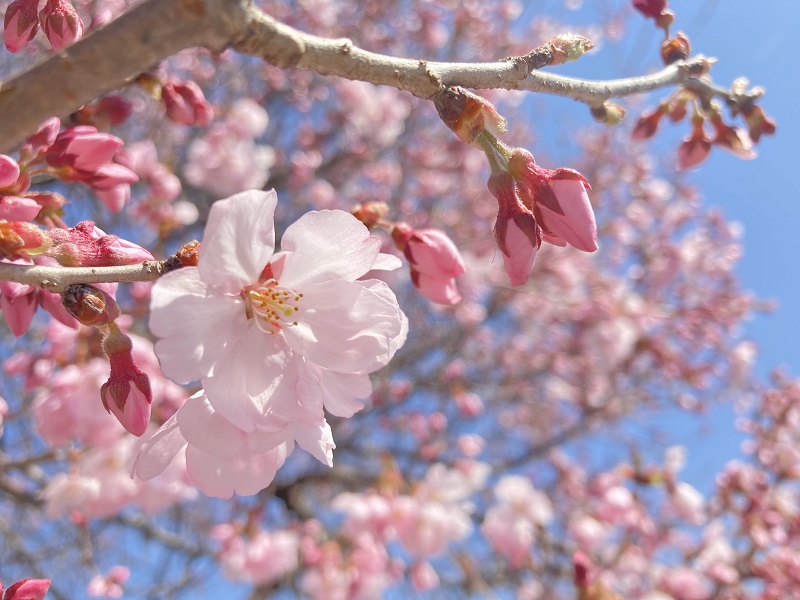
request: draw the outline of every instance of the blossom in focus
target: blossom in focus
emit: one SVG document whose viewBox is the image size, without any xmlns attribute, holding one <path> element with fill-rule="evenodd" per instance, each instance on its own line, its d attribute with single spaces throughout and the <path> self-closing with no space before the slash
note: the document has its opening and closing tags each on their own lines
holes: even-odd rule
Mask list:
<svg viewBox="0 0 800 600">
<path fill-rule="evenodd" d="M 110 331 L 103 341 L 103 348 L 109 359 L 111 368 L 109 380 L 101 386 L 100 392 L 103 405 L 109 413 L 113 414 L 126 430 L 137 436 L 143 435 L 149 422 L 152 394 L 149 378 L 134 361 L 132 353 L 134 343 L 112 322 L 109 326 Z"/>
<path fill-rule="evenodd" d="M 463 260 L 456 246 L 444 232 L 436 229 L 425 229 L 413 230 L 405 224 L 397 224 L 392 231 L 392 237 L 395 244 L 404 254 L 410 265 L 412 281 L 422 294 L 430 300 L 439 304 L 452 305 L 460 302 L 461 296 L 456 286 L 456 279 L 466 272 Z"/>
<path fill-rule="evenodd" d="M 189 401 L 144 447 L 134 471 L 140 478 L 154 477 L 181 447 L 187 446 L 187 468 L 198 486 L 211 495 L 253 494 L 267 485 L 296 442 L 324 463 L 332 464 L 333 441 L 322 407 L 337 416 L 350 416 L 362 406 L 358 400 L 372 393 L 367 374 L 387 364 L 406 337 L 406 322 L 392 291 L 382 281 L 358 279 L 372 269 L 398 268 L 400 260 L 380 253 L 381 241 L 351 215 L 340 210 L 308 213 L 287 229 L 282 239 L 282 251 L 275 254 L 273 216 L 278 196 L 273 192 L 247 191 L 212 205 L 197 266 L 172 271 L 157 281 L 152 290 L 150 329 L 159 339 L 155 350 L 165 374 L 180 383 L 200 380 L 205 390 Z"/>
</svg>

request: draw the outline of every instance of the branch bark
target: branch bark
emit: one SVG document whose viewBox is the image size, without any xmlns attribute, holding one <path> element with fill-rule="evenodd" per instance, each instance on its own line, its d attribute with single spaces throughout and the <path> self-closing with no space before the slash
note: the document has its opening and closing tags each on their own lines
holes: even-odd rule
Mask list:
<svg viewBox="0 0 800 600">
<path fill-rule="evenodd" d="M 486 63 L 449 63 L 393 57 L 363 50 L 348 39 L 329 39 L 302 32 L 276 20 L 252 6 L 249 0 L 145 0 L 114 21 L 56 55 L 5 82 L 0 83 L 0 114 L 13 117 L 0 122 L 0 151 L 8 153 L 50 116 L 65 117 L 92 100 L 126 84 L 161 61 L 184 49 L 201 46 L 217 52 L 229 47 L 246 54 L 253 55 L 281 68 L 303 68 L 322 74 L 394 87 L 429 100 L 445 86 L 454 85 L 476 89 L 512 89 L 544 93 L 572 98 L 597 109 L 609 98 L 627 96 L 690 82 L 694 90 L 701 88 L 710 96 L 724 96 L 728 101 L 734 95 L 692 75 L 708 63 L 703 57 L 677 63 L 651 75 L 607 81 L 588 81 L 536 71 L 535 54 Z"/>
<path fill-rule="evenodd" d="M 122 282 L 154 281 L 166 271 L 165 265 L 166 261 L 147 261 L 142 263 L 133 265 L 106 267 L 54 267 L 35 265 L 22 265 L 0 262 L 0 281 L 10 281 L 41 288 L 53 292 L 60 293 L 69 285 L 82 283 L 86 284 L 99 283 Z"/>
</svg>

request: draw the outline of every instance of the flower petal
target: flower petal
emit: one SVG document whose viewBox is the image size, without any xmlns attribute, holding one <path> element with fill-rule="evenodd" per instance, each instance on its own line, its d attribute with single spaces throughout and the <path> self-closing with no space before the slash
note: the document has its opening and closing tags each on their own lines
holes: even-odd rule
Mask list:
<svg viewBox="0 0 800 600">
<path fill-rule="evenodd" d="M 289 356 L 288 349 L 278 336 L 272 336 L 259 329 L 252 319 L 248 324 L 249 330 L 222 354 L 209 377 L 203 378 L 203 385 L 211 405 L 220 415 L 248 434 L 256 430 L 274 430 L 292 416 L 296 402 L 295 388 L 297 377 L 297 371 Z"/>
<path fill-rule="evenodd" d="M 281 251 L 290 251 L 280 280 L 281 284 L 299 290 L 309 283 L 317 283 L 335 279 L 354 281 L 369 271 L 375 263 L 380 252 L 381 243 L 378 237 L 370 234 L 368 229 L 352 215 L 343 211 L 329 211 L 311 212 L 304 215 L 293 224 L 289 226 L 281 240 Z"/>
<path fill-rule="evenodd" d="M 284 463 L 287 456 L 293 448 L 293 444 L 285 443 L 270 451 L 252 455 L 243 455 L 234 459 L 222 459 L 207 454 L 192 446 L 187 447 L 186 458 L 187 470 L 193 481 L 203 492 L 212 497 L 229 498 L 235 493 L 242 495 L 252 495 L 267 487 L 273 480 L 277 471 Z"/>
<path fill-rule="evenodd" d="M 177 454 L 186 444 L 185 440 L 178 425 L 177 416 L 174 415 L 168 419 L 155 434 L 143 443 L 133 466 L 132 474 L 144 481 L 150 480 L 164 471 L 169 465 Z"/>
<path fill-rule="evenodd" d="M 387 295 L 375 292 L 363 282 L 352 282 L 341 280 L 332 280 L 326 282 L 309 285 L 303 288 L 303 301 L 297 314 L 298 325 L 285 328 L 284 333 L 287 341 L 293 350 L 319 366 L 337 371 L 350 373 L 361 372 L 369 373 L 387 364 L 396 349 L 395 339 L 400 333 L 402 326 L 402 315 L 396 300 L 384 282 L 370 282 L 370 286 L 384 286 L 394 300 L 389 300 Z"/>
<path fill-rule="evenodd" d="M 198 267 L 202 280 L 224 293 L 238 294 L 244 286 L 255 283 L 272 256 L 275 242 L 274 213 L 278 198 L 274 191 L 249 190 L 216 202 L 211 207 L 202 242 Z"/>
<path fill-rule="evenodd" d="M 200 379 L 208 374 L 230 341 L 236 339 L 243 334 L 247 326 L 245 308 L 241 299 L 237 296 L 223 295 L 210 288 L 201 280 L 198 268 L 186 267 L 162 276 L 153 286 L 149 326 L 153 334 L 161 338 L 156 344 L 156 351 L 164 373 L 176 382 L 184 384 Z"/>
<path fill-rule="evenodd" d="M 240 454 L 245 446 L 244 441 L 245 433 L 214 411 L 205 394 L 200 394 L 188 399 L 176 414 L 182 434 L 188 443 L 208 454 L 221 458 L 231 458 Z"/>
</svg>

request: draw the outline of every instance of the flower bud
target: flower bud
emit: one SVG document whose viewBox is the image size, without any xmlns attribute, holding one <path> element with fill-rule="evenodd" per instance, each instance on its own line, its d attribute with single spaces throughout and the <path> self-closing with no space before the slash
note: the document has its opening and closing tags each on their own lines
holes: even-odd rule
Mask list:
<svg viewBox="0 0 800 600">
<path fill-rule="evenodd" d="M 110 324 L 120 315 L 120 311 L 113 297 L 100 289 L 86 284 L 74 284 L 67 287 L 61 294 L 64 308 L 83 325 L 90 326 L 97 326 Z"/>
<path fill-rule="evenodd" d="M 4 600 L 43 600 L 47 594 L 51 581 L 46 579 L 34 579 L 28 578 L 15 583 L 5 591 Z M 2 584 L 0 581 L 0 592 L 2 592 Z"/>
<path fill-rule="evenodd" d="M 152 394 L 149 378 L 135 363 L 132 356 L 133 342 L 113 323 L 110 331 L 103 341 L 103 348 L 109 359 L 111 370 L 109 379 L 101 388 L 101 400 L 106 410 L 115 416 L 127 431 L 137 436 L 143 435 L 149 423 L 152 399 Z"/>
<path fill-rule="evenodd" d="M 168 83 L 163 86 L 161 92 L 161 98 L 165 105 L 168 118 L 177 123 L 185 125 L 194 125 L 202 127 L 208 126 L 212 120 L 214 115 L 213 109 L 208 102 L 199 86 L 192 81 L 175 83 Z"/>
<path fill-rule="evenodd" d="M 183 267 L 192 266 L 197 266 L 199 261 L 199 253 L 200 243 L 196 240 L 187 243 L 183 246 L 173 255 L 166 260 L 164 266 L 164 272 L 172 271 Z"/>
<path fill-rule="evenodd" d="M 392 238 L 397 248 L 403 252 L 410 265 L 412 282 L 426 298 L 438 304 L 453 305 L 461 301 L 461 296 L 456 286 L 456 279 L 466 272 L 462 258 L 457 248 L 444 232 L 434 229 L 425 229 L 413 230 L 406 224 L 397 224 L 392 231 Z"/>
<path fill-rule="evenodd" d="M 667 0 L 633 0 L 633 7 L 647 18 L 658 19 L 666 9 L 667 5 Z"/>
<path fill-rule="evenodd" d="M 553 58 L 549 65 L 555 66 L 576 60 L 594 47 L 593 43 L 587 38 L 576 34 L 569 33 L 565 34 L 561 34 L 553 38 L 546 43 L 552 50 L 553 54 Z"/>
<path fill-rule="evenodd" d="M 82 37 L 84 30 L 83 23 L 69 0 L 48 0 L 44 7 L 39 14 L 39 18 L 42 29 L 54 50 L 59 51 Z"/>
<path fill-rule="evenodd" d="M 623 107 L 614 103 L 606 101 L 603 105 L 591 108 L 591 114 L 596 121 L 612 126 L 619 124 L 624 117 L 625 111 Z"/>
<path fill-rule="evenodd" d="M 687 36 L 681 32 L 678 32 L 675 38 L 665 40 L 661 46 L 661 56 L 665 65 L 669 65 L 679 61 L 688 59 L 691 51 L 690 42 Z"/>
<path fill-rule="evenodd" d="M 506 120 L 500 116 L 493 105 L 484 99 L 461 88 L 455 87 L 448 87 L 434 98 L 434 102 L 440 117 L 449 128 L 462 140 L 478 148 L 483 149 L 477 141 L 478 136 L 485 131 L 497 137 L 506 131 Z"/>
<path fill-rule="evenodd" d="M 654 136 L 657 131 L 661 119 L 664 115 L 666 111 L 666 106 L 663 103 L 651 112 L 642 114 L 633 128 L 631 135 L 631 139 L 639 141 L 648 139 Z"/>
<path fill-rule="evenodd" d="M 26 44 L 34 38 L 39 28 L 39 22 L 37 14 L 39 0 L 14 0 L 7 7 L 4 19 L 4 42 L 9 52 L 16 53 Z"/>
<path fill-rule="evenodd" d="M 28 259 L 30 254 L 39 254 L 49 244 L 49 240 L 38 227 L 30 223 L 13 221 L 0 221 L 0 258 L 7 258 L 11 259 L 20 258 Z"/>
<path fill-rule="evenodd" d="M 63 266 L 116 266 L 134 264 L 154 259 L 152 255 L 145 249 L 133 243 L 113 235 L 107 235 L 91 221 L 84 221 L 69 229 L 50 229 L 48 234 L 52 241 L 52 245 L 47 249 L 46 255 L 56 259 Z"/>
<path fill-rule="evenodd" d="M 0 188 L 8 188 L 14 185 L 19 177 L 20 173 L 20 169 L 18 163 L 12 158 L 4 154 L 0 154 Z"/>
<path fill-rule="evenodd" d="M 380 222 L 389 211 L 389 205 L 381 201 L 372 201 L 361 204 L 352 210 L 352 214 L 368 228 L 372 228 Z"/>
</svg>

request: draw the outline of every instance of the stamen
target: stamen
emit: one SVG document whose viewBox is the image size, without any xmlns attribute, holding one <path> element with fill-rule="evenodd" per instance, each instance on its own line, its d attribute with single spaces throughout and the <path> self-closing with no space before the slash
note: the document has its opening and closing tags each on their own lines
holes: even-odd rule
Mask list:
<svg viewBox="0 0 800 600">
<path fill-rule="evenodd" d="M 299 308 L 296 304 L 301 300 L 303 294 L 281 286 L 278 281 L 273 278 L 253 287 L 245 288 L 242 293 L 248 308 L 248 315 L 256 320 L 256 324 L 262 331 L 272 334 L 286 326 L 298 326 L 298 320 L 288 322 L 288 318 L 299 312 Z"/>
</svg>

